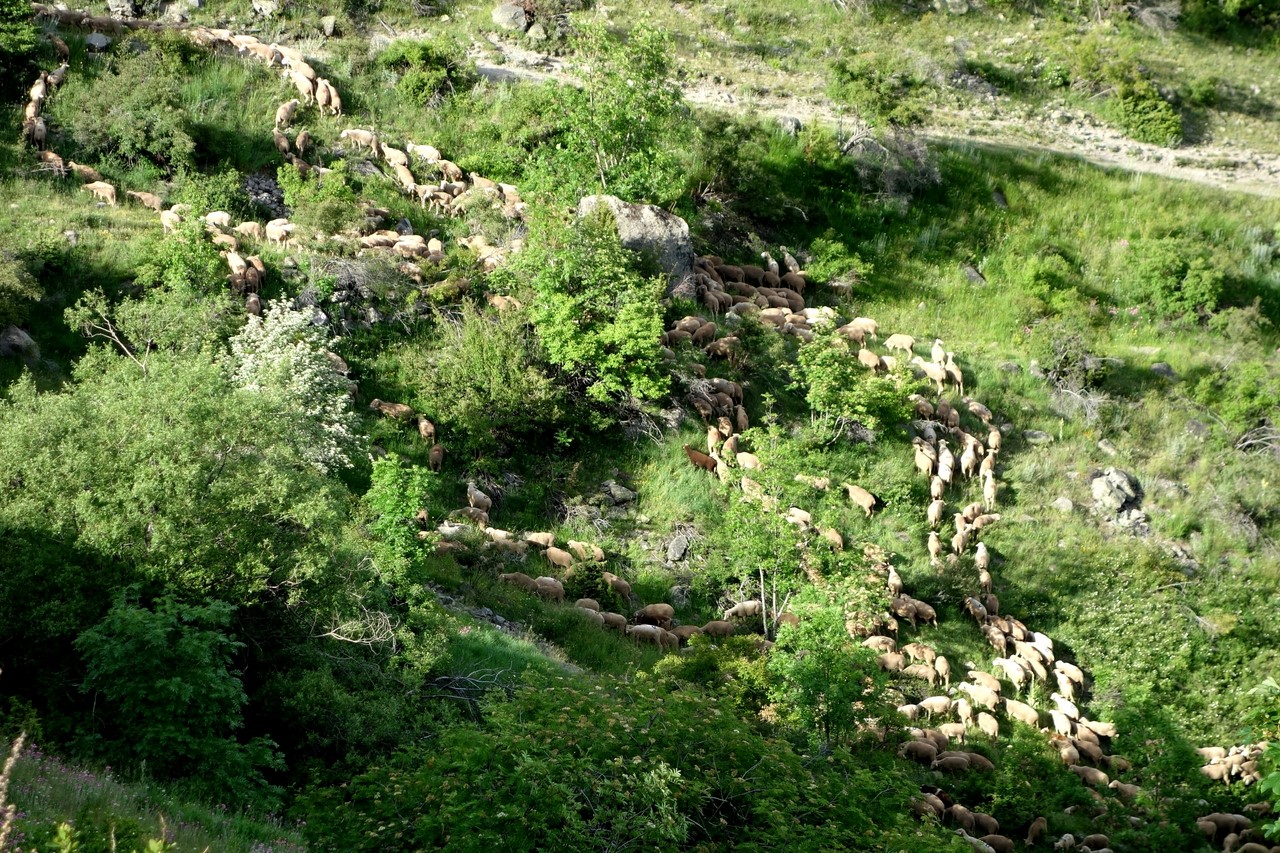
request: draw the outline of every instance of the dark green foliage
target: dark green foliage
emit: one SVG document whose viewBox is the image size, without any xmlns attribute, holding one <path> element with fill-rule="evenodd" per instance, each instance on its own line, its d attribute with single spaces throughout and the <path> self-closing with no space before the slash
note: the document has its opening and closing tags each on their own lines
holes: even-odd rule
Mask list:
<svg viewBox="0 0 1280 853">
<path fill-rule="evenodd" d="M 1258 426 L 1261 419 L 1272 417 L 1280 407 L 1280 378 L 1273 366 L 1261 361 L 1248 361 L 1233 365 L 1230 370 L 1205 372 L 1189 391 L 1189 395 L 1203 406 L 1210 407 L 1236 432 L 1240 433 Z"/>
<path fill-rule="evenodd" d="M 796 385 L 805 391 L 807 401 L 812 409 L 843 422 L 856 422 L 870 430 L 876 431 L 906 419 L 906 387 L 910 382 L 903 373 L 893 373 L 883 376 L 875 375 L 857 360 L 857 353 L 844 338 L 833 334 L 802 346 L 799 351 L 798 359 L 801 370 Z"/>
<path fill-rule="evenodd" d="M 91 163 L 114 157 L 130 167 L 146 162 L 168 175 L 193 166 L 195 151 L 188 113 L 183 110 L 179 94 L 184 76 L 183 56 L 172 41 L 156 42 L 147 50 L 113 55 L 106 70 L 96 77 L 87 79 L 74 74 L 49 106 L 56 125 L 69 129 L 74 147 L 73 158 Z"/>
<path fill-rule="evenodd" d="M 550 362 L 575 377 L 574 385 L 591 403 L 618 403 L 631 397 L 649 401 L 665 394 L 668 382 L 660 367 L 660 349 L 662 280 L 638 273 L 636 256 L 621 247 L 612 218 L 602 206 L 597 213 L 567 226 L 537 223 L 531 234 L 528 246 L 496 275 L 510 293 L 528 285 L 538 294 L 529 311 L 538 336 Z"/>
<path fill-rule="evenodd" d="M 1120 274 L 1120 293 L 1134 304 L 1149 305 L 1160 317 L 1185 318 L 1215 310 L 1222 295 L 1224 275 L 1220 267 L 1202 246 L 1190 240 L 1173 237 L 1133 241 L 1129 248 L 1126 265 Z"/>
<path fill-rule="evenodd" d="M 400 75 L 396 85 L 397 92 L 409 103 L 419 107 L 437 106 L 444 97 L 469 87 L 475 82 L 475 74 L 462 49 L 453 45 L 444 45 L 435 40 L 395 41 L 377 56 L 378 65 L 394 70 Z"/>
<path fill-rule="evenodd" d="M 0 329 L 13 325 L 23 323 L 43 294 L 43 289 L 24 263 L 22 259 L 7 251 L 0 251 Z"/>
<path fill-rule="evenodd" d="M 207 174 L 191 171 L 182 171 L 177 177 L 174 184 L 173 202 L 189 204 L 197 215 L 214 211 L 226 211 L 238 220 L 252 219 L 254 214 L 250 199 L 243 189 L 241 174 L 233 169 L 227 169 L 223 171 Z"/>
<path fill-rule="evenodd" d="M 356 200 L 356 191 L 345 160 L 336 160 L 331 165 L 331 171 L 322 176 L 312 172 L 304 176 L 290 163 L 277 168 L 277 180 L 284 194 L 284 200 L 292 220 L 302 225 L 331 233 L 335 233 L 358 223 L 360 216 Z"/>
<path fill-rule="evenodd" d="M 1135 79 L 1118 83 L 1104 105 L 1104 113 L 1131 137 L 1142 142 L 1171 147 L 1181 143 L 1183 135 L 1182 120 L 1174 108 L 1151 81 L 1143 79 Z"/>
<path fill-rule="evenodd" d="M 484 453 L 528 441 L 546 441 L 567 416 L 564 391 L 548 376 L 539 344 L 522 311 L 483 313 L 472 303 L 464 303 L 458 317 L 439 316 L 436 333 L 428 343 L 402 346 L 395 351 L 395 362 L 410 396 L 404 401 L 429 416 L 441 434 L 450 436 L 450 446 L 460 451 L 473 448 Z"/>
<path fill-rule="evenodd" d="M 0 94 L 6 102 L 13 100 L 34 80 L 36 66 L 34 61 L 38 44 L 38 31 L 32 20 L 32 11 L 30 5 L 22 0 L 0 0 Z"/>
<path fill-rule="evenodd" d="M 307 798 L 303 810 L 311 843 L 324 849 L 365 850 L 444 846 L 459 850 L 611 849 L 628 840 L 648 847 L 749 850 L 858 848 L 871 844 L 925 851 L 944 849 L 949 842 L 932 830 L 897 823 L 909 786 L 887 765 L 876 771 L 857 767 L 843 750 L 818 760 L 794 753 L 785 743 L 760 736 L 729 707 L 693 690 L 660 692 L 652 685 L 537 677 L 507 702 L 495 697 L 485 703 L 482 724 L 450 727 L 432 747 L 357 777 L 343 790 L 321 791 Z"/>
<path fill-rule="evenodd" d="M 188 785 L 212 796 L 225 795 L 238 801 L 270 806 L 272 802 L 258 769 L 278 768 L 279 762 L 270 742 L 260 738 L 241 745 L 233 737 L 242 726 L 241 710 L 247 699 L 239 674 L 230 669 L 235 651 L 243 646 L 227 633 L 233 608 L 220 602 L 195 607 L 164 598 L 151 609 L 125 599 L 115 604 L 102 621 L 79 636 L 74 645 L 87 664 L 83 690 L 101 697 L 104 714 L 95 718 L 104 756 L 114 764 L 143 762 L 153 774 L 165 777 L 189 777 Z"/>
<path fill-rule="evenodd" d="M 927 116 L 926 103 L 923 99 L 926 89 L 926 81 L 909 70 L 902 70 L 898 60 L 888 60 L 873 54 L 855 53 L 851 57 L 838 59 L 832 64 L 832 79 L 829 85 L 829 93 L 835 99 L 854 107 L 862 118 L 870 124 L 909 127 L 921 124 Z"/>
</svg>

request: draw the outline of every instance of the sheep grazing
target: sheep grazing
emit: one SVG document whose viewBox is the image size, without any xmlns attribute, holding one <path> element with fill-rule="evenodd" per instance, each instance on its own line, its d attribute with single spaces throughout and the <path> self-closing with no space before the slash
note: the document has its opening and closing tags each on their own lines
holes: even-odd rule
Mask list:
<svg viewBox="0 0 1280 853">
<path fill-rule="evenodd" d="M 911 336 L 903 334 L 895 334 L 888 337 L 885 341 L 885 348 L 888 350 L 900 350 L 907 356 L 911 356 L 915 346 L 915 339 Z"/>
<path fill-rule="evenodd" d="M 931 362 L 926 362 L 921 356 L 916 356 L 912 358 L 910 363 L 918 367 L 924 376 L 936 385 L 939 395 L 944 391 L 944 383 L 947 378 L 946 370 L 941 366 Z"/>
<path fill-rule="evenodd" d="M 714 473 L 716 469 L 716 460 L 712 457 L 697 450 L 685 444 L 683 449 L 690 463 L 695 467 Z"/>
<path fill-rule="evenodd" d="M 899 757 L 908 758 L 926 764 L 932 764 L 936 759 L 938 750 L 933 744 L 922 741 L 913 740 L 902 743 L 897 752 Z"/>
<path fill-rule="evenodd" d="M 861 646 L 884 653 L 892 653 L 896 651 L 896 643 L 892 638 L 883 636 L 874 636 L 863 639 Z"/>
<path fill-rule="evenodd" d="M 373 411 L 379 411 L 385 416 L 402 421 L 409 421 L 413 419 L 415 414 L 412 408 L 404 404 L 385 402 L 375 398 L 369 405 L 369 409 Z"/>
<path fill-rule="evenodd" d="M 475 487 L 473 483 L 467 482 L 467 494 L 469 505 L 483 511 L 488 512 L 492 506 L 492 499 L 482 491 Z"/>
<path fill-rule="evenodd" d="M 440 444 L 435 444 L 430 449 L 428 455 L 428 466 L 431 471 L 435 472 L 439 472 L 442 466 L 445 450 L 444 446 Z"/>
<path fill-rule="evenodd" d="M 602 627 L 608 630 L 613 630 L 625 635 L 628 626 L 626 618 L 620 614 L 609 612 L 600 613 L 603 623 Z"/>
<path fill-rule="evenodd" d="M 275 128 L 284 129 L 290 125 L 301 102 L 296 98 L 280 104 L 275 115 Z"/>
<path fill-rule="evenodd" d="M 616 593 L 630 602 L 632 595 L 632 589 L 630 584 L 616 575 L 610 572 L 604 572 L 602 576 L 607 585 Z"/>
<path fill-rule="evenodd" d="M 848 483 L 841 484 L 851 501 L 863 509 L 867 518 L 871 517 L 873 510 L 884 507 L 883 501 L 875 494 L 859 486 Z"/>
<path fill-rule="evenodd" d="M 859 349 L 857 356 L 860 363 L 874 372 L 880 372 L 886 368 L 880 356 L 868 349 L 863 347 Z"/>
<path fill-rule="evenodd" d="M 167 210 L 160 213 L 160 219 L 164 233 L 174 232 L 182 221 L 182 217 L 177 213 L 171 210 Z"/>
<path fill-rule="evenodd" d="M 1029 705 L 1006 697 L 1003 701 L 1005 705 L 1006 712 L 1010 718 L 1034 728 L 1039 728 L 1040 722 L 1038 711 Z"/>
<path fill-rule="evenodd" d="M 340 141 L 348 141 L 353 146 L 359 148 L 368 148 L 371 150 L 376 151 L 378 147 L 378 141 L 377 137 L 373 132 L 354 128 L 350 128 L 342 131 L 339 135 Z"/>
<path fill-rule="evenodd" d="M 759 615 L 763 612 L 763 604 L 757 600 L 749 600 L 737 604 L 725 611 L 722 618 L 725 621 Z"/>
<path fill-rule="evenodd" d="M 531 577 L 526 574 L 519 572 L 505 573 L 498 576 L 500 581 L 514 585 L 526 590 L 528 592 L 536 594 L 540 591 L 537 582 Z"/>
<path fill-rule="evenodd" d="M 733 635 L 736 629 L 732 623 L 720 620 L 715 620 L 707 623 L 702 626 L 702 633 L 714 638 L 725 638 Z"/>
<path fill-rule="evenodd" d="M 564 603 L 565 599 L 565 593 L 564 588 L 560 581 L 554 578 L 543 576 L 535 579 L 538 589 L 538 593 L 543 597 L 551 601 L 555 601 L 559 603 Z"/>
<path fill-rule="evenodd" d="M 96 170 L 91 167 L 76 163 L 75 161 L 67 161 L 67 167 L 80 178 L 85 181 L 94 182 L 99 182 L 103 181 L 103 176 Z"/>
<path fill-rule="evenodd" d="M 633 620 L 639 624 L 645 624 L 656 625 L 665 629 L 670 627 L 674 614 L 674 609 L 671 605 L 662 603 L 648 605 L 633 613 Z"/>
<path fill-rule="evenodd" d="M 126 196 L 134 199 L 144 206 L 159 212 L 163 210 L 163 203 L 161 198 L 157 195 L 148 192 L 132 191 L 126 191 Z"/>
<path fill-rule="evenodd" d="M 1107 787 L 1110 781 L 1106 773 L 1095 768 L 1079 765 L 1068 765 L 1067 769 L 1078 776 L 1084 784 L 1099 787 Z"/>
<path fill-rule="evenodd" d="M 95 181 L 84 185 L 80 188 L 89 192 L 96 197 L 100 199 L 110 206 L 117 206 L 116 193 L 116 188 L 110 184 L 103 181 Z"/>
</svg>

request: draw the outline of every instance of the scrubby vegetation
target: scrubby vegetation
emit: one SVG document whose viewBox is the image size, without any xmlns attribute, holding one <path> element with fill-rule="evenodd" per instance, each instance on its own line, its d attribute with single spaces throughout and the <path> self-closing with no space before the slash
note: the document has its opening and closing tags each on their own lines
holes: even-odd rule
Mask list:
<svg viewBox="0 0 1280 853">
<path fill-rule="evenodd" d="M 1183 2 L 1178 21 L 1151 4 L 997 3 L 959 15 L 880 4 L 739 3 L 723 8 L 621 3 L 634 28 L 572 2 L 525 7 L 582 84 L 489 81 L 457 46 L 494 29 L 488 6 L 414 19 L 424 38 L 369 39 L 410 13 L 368 2 L 345 3 L 324 40 L 311 10 L 288 7 L 262 24 L 261 42 L 298 45 L 343 95 L 345 116 L 301 105 L 282 157 L 272 118 L 296 88 L 259 60 L 173 32 L 122 35 L 91 56 L 84 30 L 0 3 L 0 67 L 6 78 L 54 66 L 53 33 L 69 45 L 70 76 L 43 105 L 51 147 L 119 186 L 120 206 L 102 206 L 22 143 L 15 89 L 0 162 L 0 496 L 0 737 L 18 745 L 0 783 L 0 849 L 967 850 L 948 825 L 919 813 L 934 785 L 1020 838 L 1039 815 L 1054 834 L 1107 832 L 1116 850 L 1205 850 L 1196 817 L 1277 797 L 1276 747 L 1226 783 L 1205 778 L 1195 748 L 1280 738 L 1279 478 L 1280 202 L 1015 150 L 927 141 L 917 133 L 983 83 L 1026 110 L 1059 100 L 1148 143 L 1189 146 L 1233 110 L 1246 140 L 1274 132 L 1274 80 L 1245 84 L 1278 56 L 1269 4 Z M 1140 787 L 1135 798 L 1087 791 L 1045 735 L 1000 713 L 998 739 L 970 730 L 965 747 L 995 769 L 948 774 L 897 755 L 912 723 L 895 709 L 949 689 L 891 671 L 861 640 L 900 610 L 899 643 L 926 642 L 950 661 L 952 686 L 997 657 L 965 608 L 978 590 L 973 551 L 942 560 L 928 552 L 930 483 L 912 464 L 912 438 L 928 432 L 913 394 L 939 397 L 909 361 L 936 340 L 964 378 L 946 391 L 966 432 L 1001 446 L 989 495 L 978 476 L 950 486 L 946 517 L 977 504 L 999 609 L 1052 638 L 1056 655 L 1085 669 L 1080 711 L 1114 726 L 1112 777 Z M 805 268 L 801 312 L 723 311 L 707 261 L 688 282 L 671 281 L 656 254 L 623 247 L 614 215 L 576 216 L 577 200 L 600 192 L 659 205 L 687 221 L 694 249 L 740 267 L 770 256 Z M 704 74 L 712 46 L 816 87 L 848 114 L 838 125 L 694 109 L 680 91 Z M 599 626 L 571 603 L 585 597 L 631 620 L 639 606 L 668 601 L 679 624 L 710 626 L 675 654 Z M 204 225 L 206 212 L 265 224 L 283 211 L 296 228 L 286 243 Z M 742 453 L 695 467 L 709 425 L 735 433 Z M 1135 492 L 1110 512 L 1095 485 L 1105 468 L 1127 471 Z M 126 188 L 190 206 L 171 233 Z M 559 578 L 566 604 L 527 594 L 512 573 Z M 876 319 L 874 372 L 844 321 Z M 936 609 L 937 625 L 903 614 L 891 583 Z M 758 599 L 764 611 L 733 620 L 735 636 L 710 636 L 728 609 Z M 556 565 L 523 532 L 550 532 L 575 566 Z M 387 160 L 403 149 L 417 185 L 403 192 Z M 382 155 L 339 135 L 358 126 L 376 129 Z M 1018 694 L 1047 709 L 1053 677 Z M 211 25 L 232 12 L 214 2 L 190 15 Z M 915 350 L 885 350 L 893 333 L 914 335 Z M 945 28 L 965 41 L 935 54 Z M 728 276 L 721 297 L 748 292 Z"/>
</svg>

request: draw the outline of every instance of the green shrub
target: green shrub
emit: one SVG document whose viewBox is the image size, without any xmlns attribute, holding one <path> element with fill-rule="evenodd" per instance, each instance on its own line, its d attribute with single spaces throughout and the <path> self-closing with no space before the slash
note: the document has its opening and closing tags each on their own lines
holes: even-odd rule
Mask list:
<svg viewBox="0 0 1280 853">
<path fill-rule="evenodd" d="M 38 31 L 32 20 L 32 10 L 29 4 L 20 0 L 0 0 L 0 94 L 5 102 L 13 100 L 28 86 L 35 75 L 35 60 L 38 44 Z"/>
<path fill-rule="evenodd" d="M 225 211 L 232 214 L 234 219 L 244 220 L 253 218 L 255 213 L 250 199 L 242 185 L 240 174 L 232 168 L 217 173 L 205 174 L 185 169 L 179 173 L 174 183 L 173 197 L 175 202 L 189 204 L 197 215 L 213 211 Z"/>
<path fill-rule="evenodd" d="M 23 323 L 29 315 L 33 306 L 43 296 L 43 289 L 21 259 L 6 251 L 0 251 L 0 330 L 7 326 Z"/>
<path fill-rule="evenodd" d="M 1256 427 L 1262 418 L 1273 416 L 1280 408 L 1280 374 L 1265 362 L 1241 360 L 1233 365 L 1230 370 L 1212 372 L 1201 377 L 1189 391 L 1189 396 L 1197 402 L 1213 411 L 1235 430 L 1241 432 Z"/>
<path fill-rule="evenodd" d="M 49 106 L 56 124 L 69 129 L 74 142 L 76 159 L 92 162 L 114 156 L 130 167 L 146 163 L 169 175 L 193 166 L 195 150 L 188 113 L 183 109 L 180 93 L 186 71 L 180 51 L 166 42 L 155 42 L 145 51 L 112 55 L 108 69 L 94 79 L 73 75 Z"/>
<path fill-rule="evenodd" d="M 1182 121 L 1176 110 L 1160 93 L 1154 84 L 1144 78 L 1119 83 L 1104 103 L 1104 113 L 1131 137 L 1142 142 L 1171 147 L 1180 143 L 1183 136 Z"/>
<path fill-rule="evenodd" d="M 868 123 L 910 127 L 922 124 L 927 116 L 927 105 L 923 97 L 927 85 L 924 79 L 909 71 L 901 70 L 898 58 L 882 58 L 875 54 L 857 54 L 834 61 L 832 67 L 832 74 L 828 89 L 830 96 L 857 109 L 861 117 Z"/>
<path fill-rule="evenodd" d="M 378 65 L 400 74 L 395 87 L 402 98 L 419 107 L 436 106 L 445 97 L 473 85 L 476 75 L 463 50 L 455 45 L 446 45 L 426 40 L 402 40 L 393 42 L 377 58 Z"/>
<path fill-rule="evenodd" d="M 1119 271 L 1118 294 L 1133 304 L 1150 306 L 1157 315 L 1165 317 L 1188 317 L 1216 310 L 1223 293 L 1224 273 L 1205 249 L 1186 238 L 1167 237 L 1132 241 L 1125 257 L 1125 266 Z"/>
<path fill-rule="evenodd" d="M 796 386 L 804 392 L 811 408 L 843 422 L 859 423 L 868 430 L 876 431 L 907 419 L 908 411 L 906 402 L 908 374 L 900 372 L 882 376 L 875 375 L 860 363 L 846 340 L 833 334 L 801 346 L 798 358 L 800 370 Z"/>
<path fill-rule="evenodd" d="M 291 219 L 301 225 L 334 234 L 355 223 L 360 215 L 346 160 L 339 159 L 333 162 L 329 173 L 320 176 L 313 172 L 304 176 L 294 165 L 286 163 L 277 168 L 277 180 L 283 192 L 285 204 L 289 207 Z"/>
</svg>

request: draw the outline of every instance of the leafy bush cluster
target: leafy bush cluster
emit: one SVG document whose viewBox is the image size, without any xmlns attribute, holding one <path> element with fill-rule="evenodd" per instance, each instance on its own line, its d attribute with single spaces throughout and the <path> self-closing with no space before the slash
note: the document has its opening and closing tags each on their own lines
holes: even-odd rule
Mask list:
<svg viewBox="0 0 1280 853">
<path fill-rule="evenodd" d="M 833 334 L 802 346 L 799 351 L 798 360 L 801 369 L 797 382 L 812 409 L 847 423 L 859 423 L 868 430 L 877 431 L 906 419 L 908 413 L 906 401 L 906 379 L 904 373 L 893 373 L 883 376 L 876 375 L 860 363 L 846 340 Z"/>
<path fill-rule="evenodd" d="M 399 40 L 391 43 L 377 58 L 378 64 L 397 73 L 396 90 L 406 101 L 418 107 L 437 106 L 445 96 L 470 87 L 476 80 L 474 70 L 467 60 L 464 51 L 456 46 L 443 44 L 436 40 Z"/>
<path fill-rule="evenodd" d="M 0 0 L 0 92 L 6 101 L 14 100 L 32 79 L 35 66 L 34 60 L 38 44 L 38 31 L 32 20 L 32 11 L 29 5 L 21 0 Z"/>
<path fill-rule="evenodd" d="M 1223 294 L 1224 272 L 1204 248 L 1180 236 L 1131 241 L 1124 266 L 1119 272 L 1118 293 L 1132 303 L 1150 305 L 1159 316 L 1184 318 L 1214 312 Z"/>
<path fill-rule="evenodd" d="M 901 69 L 896 60 L 890 61 L 873 54 L 855 54 L 850 57 L 836 60 L 832 66 L 832 77 L 828 89 L 833 98 L 856 108 L 863 119 L 872 124 L 912 127 L 922 124 L 927 116 L 927 106 L 924 96 L 928 90 L 927 81 L 911 71 Z"/>
<path fill-rule="evenodd" d="M 1183 133 L 1181 117 L 1173 106 L 1157 87 L 1135 55 L 1111 48 L 1100 36 L 1083 39 L 1072 58 L 1073 86 L 1095 94 L 1104 94 L 1102 113 L 1134 139 L 1162 146 L 1174 146 L 1182 141 Z"/>
<path fill-rule="evenodd" d="M 24 322 L 29 315 L 33 306 L 43 296 L 43 289 L 21 258 L 8 251 L 0 251 L 0 329 Z"/>
<path fill-rule="evenodd" d="M 330 164 L 330 171 L 322 176 L 311 173 L 304 176 L 294 165 L 286 163 L 278 167 L 277 176 L 291 220 L 299 224 L 330 233 L 336 233 L 357 222 L 359 215 L 356 194 L 346 160 L 339 159 Z"/>
</svg>

